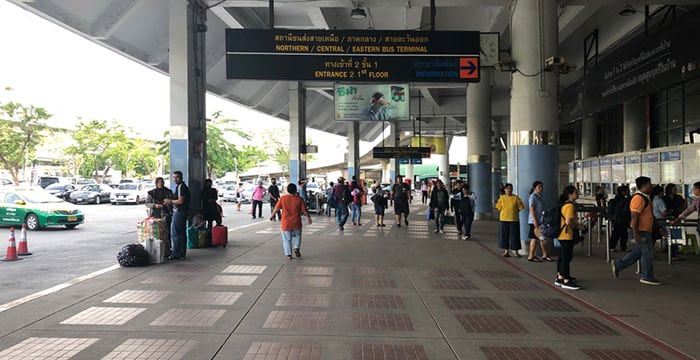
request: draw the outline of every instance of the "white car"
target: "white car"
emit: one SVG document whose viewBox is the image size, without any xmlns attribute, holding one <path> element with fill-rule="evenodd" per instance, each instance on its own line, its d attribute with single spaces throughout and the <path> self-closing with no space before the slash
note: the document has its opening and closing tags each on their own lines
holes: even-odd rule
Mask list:
<svg viewBox="0 0 700 360">
<path fill-rule="evenodd" d="M 148 194 L 147 193 L 147 188 L 144 184 L 140 183 L 121 183 L 118 188 L 114 190 L 110 196 L 110 201 L 113 205 L 126 203 L 130 203 L 137 204 L 146 202 Z"/>
<path fill-rule="evenodd" d="M 225 188 L 220 194 L 223 201 L 230 201 L 234 202 L 237 201 L 236 192 L 238 188 L 238 186 L 234 185 L 230 185 Z"/>
</svg>

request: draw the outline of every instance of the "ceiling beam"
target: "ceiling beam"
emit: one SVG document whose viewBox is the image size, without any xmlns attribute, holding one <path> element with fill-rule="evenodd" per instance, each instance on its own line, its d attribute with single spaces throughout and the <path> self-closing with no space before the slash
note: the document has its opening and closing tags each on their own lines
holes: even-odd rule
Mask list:
<svg viewBox="0 0 700 360">
<path fill-rule="evenodd" d="M 120 0 L 118 1 L 111 1 L 109 6 L 105 9 L 97 20 L 92 24 L 91 32 L 97 39 L 102 40 L 110 38 L 128 19 L 136 13 L 142 0 Z"/>
</svg>

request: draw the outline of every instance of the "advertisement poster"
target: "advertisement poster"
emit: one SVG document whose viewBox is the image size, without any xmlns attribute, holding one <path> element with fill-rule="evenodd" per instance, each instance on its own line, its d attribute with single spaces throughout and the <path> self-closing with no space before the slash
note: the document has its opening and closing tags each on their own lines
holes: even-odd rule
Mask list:
<svg viewBox="0 0 700 360">
<path fill-rule="evenodd" d="M 410 120 L 410 115 L 409 102 L 409 84 L 335 84 L 334 91 L 335 119 L 341 121 L 406 121 Z"/>
<path fill-rule="evenodd" d="M 430 147 L 431 151 L 431 154 L 446 154 L 446 142 L 444 137 L 427 137 L 423 136 L 419 138 L 415 136 L 411 138 L 411 147 Z"/>
</svg>

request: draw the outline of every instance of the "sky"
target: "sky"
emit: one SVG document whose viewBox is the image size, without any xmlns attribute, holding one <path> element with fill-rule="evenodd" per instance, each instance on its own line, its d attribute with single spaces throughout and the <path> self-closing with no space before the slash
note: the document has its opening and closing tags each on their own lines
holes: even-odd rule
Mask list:
<svg viewBox="0 0 700 360">
<path fill-rule="evenodd" d="M 4 0 L 0 0 L 0 37 L 3 50 L 0 54 L 0 102 L 13 101 L 44 108 L 53 115 L 50 124 L 55 126 L 70 127 L 82 119 L 116 120 L 123 125 L 132 128 L 143 137 L 149 139 L 159 139 L 169 126 L 169 85 L 167 76 L 159 73 L 18 7 Z M 288 122 L 211 95 L 207 95 L 207 116 L 220 109 L 226 118 L 238 119 L 240 127 L 246 130 L 280 127 L 289 127 Z M 342 161 L 346 143 L 345 138 L 310 129 L 306 136 L 319 146 L 319 153 L 315 155 L 320 166 Z M 367 151 L 371 145 L 363 142 L 360 149 Z M 466 150 L 466 146 L 457 139 L 455 145 Z M 5 91 L 4 87 L 11 87 L 12 91 Z M 453 164 L 458 162 L 451 156 Z"/>
</svg>

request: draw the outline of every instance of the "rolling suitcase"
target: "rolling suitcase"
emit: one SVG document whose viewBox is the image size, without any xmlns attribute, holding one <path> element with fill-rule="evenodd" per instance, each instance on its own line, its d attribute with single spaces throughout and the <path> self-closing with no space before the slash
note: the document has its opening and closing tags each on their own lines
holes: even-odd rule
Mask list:
<svg viewBox="0 0 700 360">
<path fill-rule="evenodd" d="M 212 237 L 211 246 L 217 246 L 221 245 L 222 247 L 226 247 L 228 240 L 228 228 L 223 225 L 219 225 L 221 226 L 216 226 L 212 228 Z"/>
</svg>

